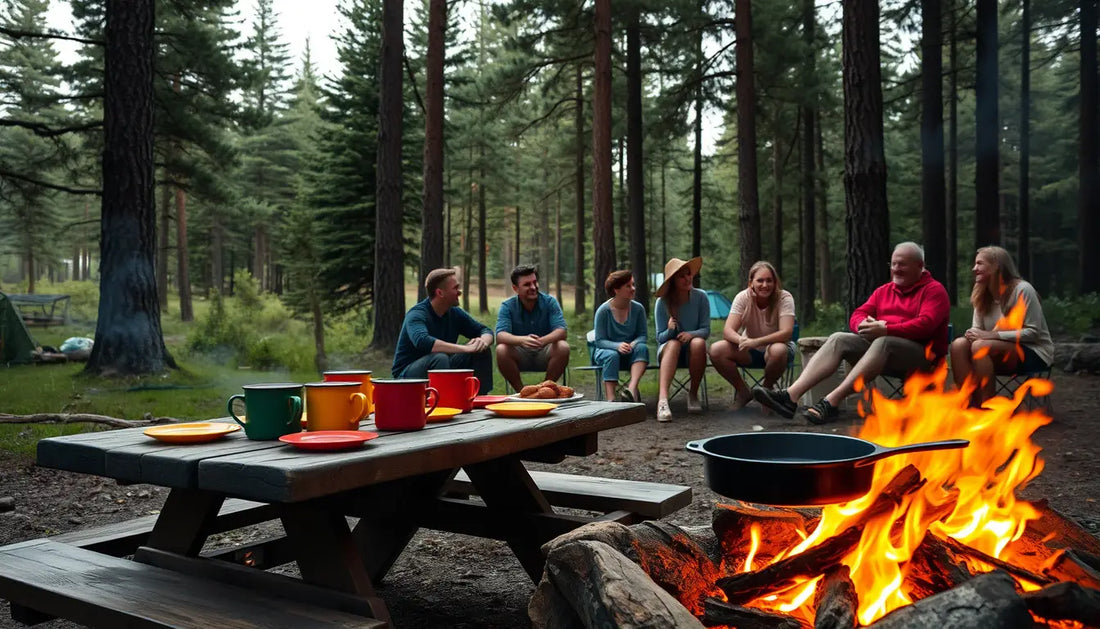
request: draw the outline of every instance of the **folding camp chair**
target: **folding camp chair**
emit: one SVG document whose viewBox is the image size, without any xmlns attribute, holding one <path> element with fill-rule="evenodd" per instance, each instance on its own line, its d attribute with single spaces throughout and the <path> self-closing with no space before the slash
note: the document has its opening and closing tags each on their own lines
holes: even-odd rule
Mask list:
<svg viewBox="0 0 1100 629">
<path fill-rule="evenodd" d="M 904 393 L 904 385 L 906 381 L 911 373 L 890 372 L 888 371 L 881 374 L 867 385 L 877 388 L 888 397 L 896 399 L 902 397 Z M 953 329 L 953 324 L 949 323 L 947 330 L 947 342 L 949 347 L 954 338 Z"/>
<path fill-rule="evenodd" d="M 763 372 L 766 366 L 764 356 L 753 354 L 753 360 L 748 366 L 739 366 L 743 379 L 750 389 L 756 386 L 762 386 Z M 789 352 L 787 368 L 776 383 L 782 388 L 787 388 L 794 380 L 795 357 L 793 352 Z M 801 327 L 795 322 L 790 342 L 795 344 L 796 349 Z M 753 371 L 759 371 L 759 375 Z"/>
<path fill-rule="evenodd" d="M 1052 368 L 1048 366 L 1044 369 L 1004 374 L 995 374 L 995 387 L 996 395 L 1008 397 L 1012 397 L 1020 386 L 1029 379 L 1037 378 L 1051 380 Z M 1043 408 L 1049 414 L 1053 414 L 1053 403 L 1050 395 L 1042 396 L 1034 396 L 1029 393 L 1025 398 L 1023 404 L 1028 410 L 1032 410 L 1038 406 Z"/>
<path fill-rule="evenodd" d="M 590 330 L 586 335 L 586 348 L 588 353 L 590 364 L 573 368 L 574 371 L 590 371 L 594 373 L 596 381 L 595 386 L 595 400 L 604 400 L 603 382 L 601 377 L 602 367 L 595 364 L 592 357 L 595 349 L 595 330 Z M 674 375 L 670 390 L 670 401 L 678 394 L 689 390 L 690 377 L 681 377 Z M 616 396 L 620 393 L 629 382 L 629 369 L 619 369 L 619 380 L 616 385 Z M 709 408 L 709 396 L 707 390 L 706 371 L 705 368 L 700 388 L 701 396 L 700 402 L 704 408 Z M 659 364 L 650 362 L 646 366 L 647 371 L 659 371 Z M 627 375 L 626 379 L 621 375 L 625 372 Z M 680 370 L 676 370 L 679 375 Z"/>
</svg>

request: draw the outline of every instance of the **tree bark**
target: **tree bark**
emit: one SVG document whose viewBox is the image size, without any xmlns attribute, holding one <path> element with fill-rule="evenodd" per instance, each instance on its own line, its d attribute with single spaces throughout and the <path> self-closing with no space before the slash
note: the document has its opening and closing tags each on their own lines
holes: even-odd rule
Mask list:
<svg viewBox="0 0 1100 629">
<path fill-rule="evenodd" d="M 628 4 L 627 42 L 627 151 L 628 187 L 627 200 L 628 204 L 630 265 L 634 273 L 636 286 L 636 299 L 648 309 L 650 303 L 645 227 L 644 171 L 642 89 L 640 26 L 640 11 L 638 3 Z"/>
<path fill-rule="evenodd" d="M 375 271 L 372 290 L 374 317 L 374 327 L 371 348 L 389 353 L 395 347 L 404 316 L 402 205 L 403 35 L 403 0 L 383 0 L 382 15 L 382 38 L 379 99 L 379 133 L 376 174 Z"/>
<path fill-rule="evenodd" d="M 697 257 L 701 255 L 701 238 L 702 170 L 702 129 L 703 99 L 702 86 L 696 88 L 694 130 L 692 197 L 692 257 Z M 692 282 L 697 286 L 699 282 L 698 274 Z"/>
<path fill-rule="evenodd" d="M 603 287 L 605 279 L 614 270 L 615 260 L 614 221 L 612 203 L 611 86 L 611 0 L 595 0 L 595 31 L 593 119 L 593 193 L 594 197 L 593 222 L 595 281 L 594 290 L 594 304 L 599 304 L 609 297 Z"/>
<path fill-rule="evenodd" d="M 879 11 L 877 0 L 852 0 L 843 6 L 843 71 L 845 130 L 845 170 L 844 175 L 846 215 L 846 231 L 848 236 L 847 285 L 847 304 L 849 313 L 864 302 L 874 289 L 888 280 L 889 242 L 889 223 L 885 162 L 879 43 Z"/>
<path fill-rule="evenodd" d="M 921 139 L 922 167 L 921 190 L 922 212 L 922 244 L 925 250 L 925 265 L 937 278 L 943 278 L 946 270 L 946 244 L 943 235 L 946 229 L 942 84 L 942 8 L 940 0 L 921 0 L 922 22 L 922 62 Z"/>
<path fill-rule="evenodd" d="M 485 175 L 485 150 L 483 144 L 479 148 L 479 160 L 478 191 L 478 276 L 479 283 L 478 290 L 478 308 L 480 314 L 488 314 L 488 306 L 487 285 L 488 279 L 486 258 L 487 218 Z"/>
<path fill-rule="evenodd" d="M 161 187 L 161 198 L 160 211 L 158 217 L 158 225 L 156 261 L 156 275 L 158 302 L 163 312 L 167 312 L 168 300 L 168 258 L 170 221 L 169 216 L 171 204 L 171 186 L 166 180 Z"/>
<path fill-rule="evenodd" d="M 1018 193 L 1018 231 L 1017 242 L 1018 246 L 1016 258 L 1018 269 L 1023 277 L 1027 278 L 1031 277 L 1029 184 L 1030 160 L 1030 55 L 1031 25 L 1030 0 L 1022 0 L 1021 33 L 1021 64 L 1019 149 L 1020 155 Z"/>
<path fill-rule="evenodd" d="M 821 113 L 819 108 L 815 113 L 814 125 L 816 172 L 815 182 L 817 198 L 817 206 L 815 214 L 817 221 L 816 231 L 818 246 L 817 250 L 820 291 L 821 299 L 823 304 L 830 304 L 835 300 L 834 285 L 835 280 L 832 272 L 827 195 L 828 184 L 823 176 L 824 170 L 824 154 Z"/>
<path fill-rule="evenodd" d="M 575 157 L 574 161 L 575 177 L 575 215 L 574 256 L 574 310 L 576 314 L 586 313 L 584 272 L 585 268 L 585 188 L 584 173 L 585 159 L 583 69 L 579 62 L 575 69 L 575 98 L 574 129 Z"/>
<path fill-rule="evenodd" d="M 1081 54 L 1080 69 L 1080 136 L 1078 225 L 1079 239 L 1079 273 L 1081 280 L 1081 293 L 1100 292 L 1100 273 L 1095 272 L 1100 266 L 1100 247 L 1095 246 L 1100 234 L 1100 188 L 1098 165 L 1100 161 L 1100 125 L 1098 119 L 1097 38 L 1097 0 L 1081 0 L 1080 11 Z"/>
<path fill-rule="evenodd" d="M 1001 244 L 1002 237 L 1000 228 L 999 153 L 998 62 L 997 0 L 977 0 L 976 67 L 976 137 L 975 151 L 976 167 L 975 183 L 976 201 L 975 229 L 975 247 Z"/>
<path fill-rule="evenodd" d="M 103 375 L 135 375 L 161 372 L 176 365 L 164 346 L 155 278 L 154 158 L 153 153 L 154 3 L 107 0 L 106 7 L 104 92 L 104 145 L 102 163 L 103 189 L 101 213 L 101 271 L 100 299 L 94 345 L 85 369 L 87 373 Z"/>
<path fill-rule="evenodd" d="M 189 273 L 189 258 L 186 203 L 186 192 L 177 186 L 175 191 L 177 234 L 176 242 L 177 258 L 177 276 L 176 280 L 179 296 L 181 321 L 188 322 L 193 320 L 193 313 L 190 278 Z M 181 78 L 179 72 L 174 75 L 173 84 L 173 90 L 178 95 L 181 90 Z"/>
<path fill-rule="evenodd" d="M 739 276 L 742 282 L 747 281 L 746 273 L 754 262 L 763 258 L 759 207 L 755 117 L 755 89 L 751 9 L 751 0 L 735 0 L 736 55 L 737 75 L 736 90 L 737 108 L 739 221 L 741 241 Z"/>
<path fill-rule="evenodd" d="M 773 184 L 772 188 L 773 222 L 772 262 L 781 277 L 783 272 L 783 200 L 782 195 L 784 166 L 781 156 L 782 144 L 778 132 L 772 143 L 772 176 Z M 781 124 L 779 114 L 777 110 L 775 129 L 779 129 Z"/>
<path fill-rule="evenodd" d="M 808 323 L 815 320 L 814 299 L 816 295 L 815 284 L 815 274 L 817 237 L 816 233 L 815 140 L 816 97 L 812 85 L 816 69 L 814 45 L 815 13 L 813 0 L 803 0 L 803 38 L 809 51 L 805 70 L 806 102 L 801 106 L 802 126 L 801 148 L 802 192 L 800 254 L 800 278 L 798 311 L 801 322 Z"/>
<path fill-rule="evenodd" d="M 445 36 L 447 13 L 446 0 L 430 0 L 428 20 L 428 46 L 426 64 L 426 86 L 424 98 L 425 132 L 423 174 L 423 206 L 421 228 L 421 251 L 418 295 L 424 296 L 424 281 L 430 271 L 443 266 L 443 173 L 444 151 L 443 133 L 444 121 L 444 76 Z"/>
<path fill-rule="evenodd" d="M 958 79 L 957 30 L 959 9 L 957 0 L 949 0 L 951 5 L 950 50 L 949 54 L 951 70 L 949 84 L 948 186 L 946 202 L 946 236 L 947 246 L 945 262 L 947 266 L 946 273 L 946 286 L 952 305 L 958 304 L 959 297 L 958 286 L 958 233 L 957 228 L 958 178 L 957 131 Z"/>
<path fill-rule="evenodd" d="M 555 217 L 554 265 L 554 274 L 555 294 L 560 306 L 564 304 L 562 288 L 562 266 L 561 262 L 562 246 L 562 190 L 560 187 L 557 192 L 556 212 Z"/>
</svg>

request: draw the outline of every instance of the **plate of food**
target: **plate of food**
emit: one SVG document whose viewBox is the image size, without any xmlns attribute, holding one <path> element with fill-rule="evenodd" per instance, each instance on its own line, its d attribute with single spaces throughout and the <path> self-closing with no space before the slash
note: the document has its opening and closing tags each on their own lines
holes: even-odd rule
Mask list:
<svg viewBox="0 0 1100 629">
<path fill-rule="evenodd" d="M 560 385 L 553 381 L 547 380 L 537 384 L 525 386 L 518 394 L 508 397 L 508 401 L 531 402 L 547 402 L 560 403 L 578 400 L 583 398 L 582 394 L 576 392 L 573 388 Z"/>
</svg>

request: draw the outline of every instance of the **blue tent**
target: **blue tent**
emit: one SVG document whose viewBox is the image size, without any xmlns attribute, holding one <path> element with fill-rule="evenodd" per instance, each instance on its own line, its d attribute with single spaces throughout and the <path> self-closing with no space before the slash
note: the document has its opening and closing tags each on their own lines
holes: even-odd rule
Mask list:
<svg viewBox="0 0 1100 629">
<path fill-rule="evenodd" d="M 731 301 L 718 291 L 712 290 L 706 290 L 707 295 L 710 307 L 710 319 L 727 319 L 732 306 Z"/>
</svg>

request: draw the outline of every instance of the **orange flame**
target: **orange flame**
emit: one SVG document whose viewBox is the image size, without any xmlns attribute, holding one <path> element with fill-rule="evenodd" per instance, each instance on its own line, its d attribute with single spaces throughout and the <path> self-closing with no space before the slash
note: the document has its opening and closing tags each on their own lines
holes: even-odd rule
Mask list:
<svg viewBox="0 0 1100 629">
<path fill-rule="evenodd" d="M 1009 311 L 1009 312 L 1000 318 L 994 328 L 995 330 L 1010 331 L 1017 331 L 1015 340 L 1016 344 L 1016 354 L 1019 360 L 1024 360 L 1024 355 L 1023 350 L 1020 344 L 1020 330 L 1022 330 L 1026 313 L 1026 306 L 1024 301 L 1023 294 L 1019 295 L 1016 303 Z"/>
<path fill-rule="evenodd" d="M 893 512 L 867 522 L 857 548 L 841 561 L 848 566 L 859 600 L 858 618 L 861 624 L 870 624 L 890 611 L 913 602 L 906 581 L 909 561 L 928 530 L 938 535 L 953 538 L 991 556 L 1010 561 L 1005 547 L 1022 535 L 1028 522 L 1040 515 L 1030 503 L 1016 499 L 1015 492 L 1037 476 L 1043 468 L 1039 447 L 1031 441 L 1031 434 L 1052 420 L 1040 411 L 1023 411 L 1021 405 L 1027 395 L 1047 395 L 1054 386 L 1047 380 L 1028 380 L 1016 390 L 1013 398 L 993 398 L 981 409 L 968 408 L 972 385 L 956 390 L 946 390 L 947 368 L 944 364 L 932 374 L 913 374 L 904 385 L 905 398 L 893 401 L 870 389 L 870 407 L 859 436 L 887 447 L 956 438 L 970 440 L 969 448 L 897 455 L 877 462 L 870 492 L 856 501 L 824 508 L 818 527 L 803 541 L 778 556 L 796 555 L 849 528 L 874 502 L 888 483 L 909 463 L 917 467 L 926 483 L 903 499 Z M 805 604 L 817 583 L 804 581 L 772 598 L 756 600 L 751 606 L 783 611 L 796 607 L 795 616 L 812 619 L 813 611 Z"/>
<path fill-rule="evenodd" d="M 753 571 L 752 565 L 753 560 L 759 548 L 760 544 L 761 528 L 759 523 L 754 523 L 750 528 L 751 544 L 749 552 L 745 560 L 742 572 L 748 573 Z"/>
</svg>

